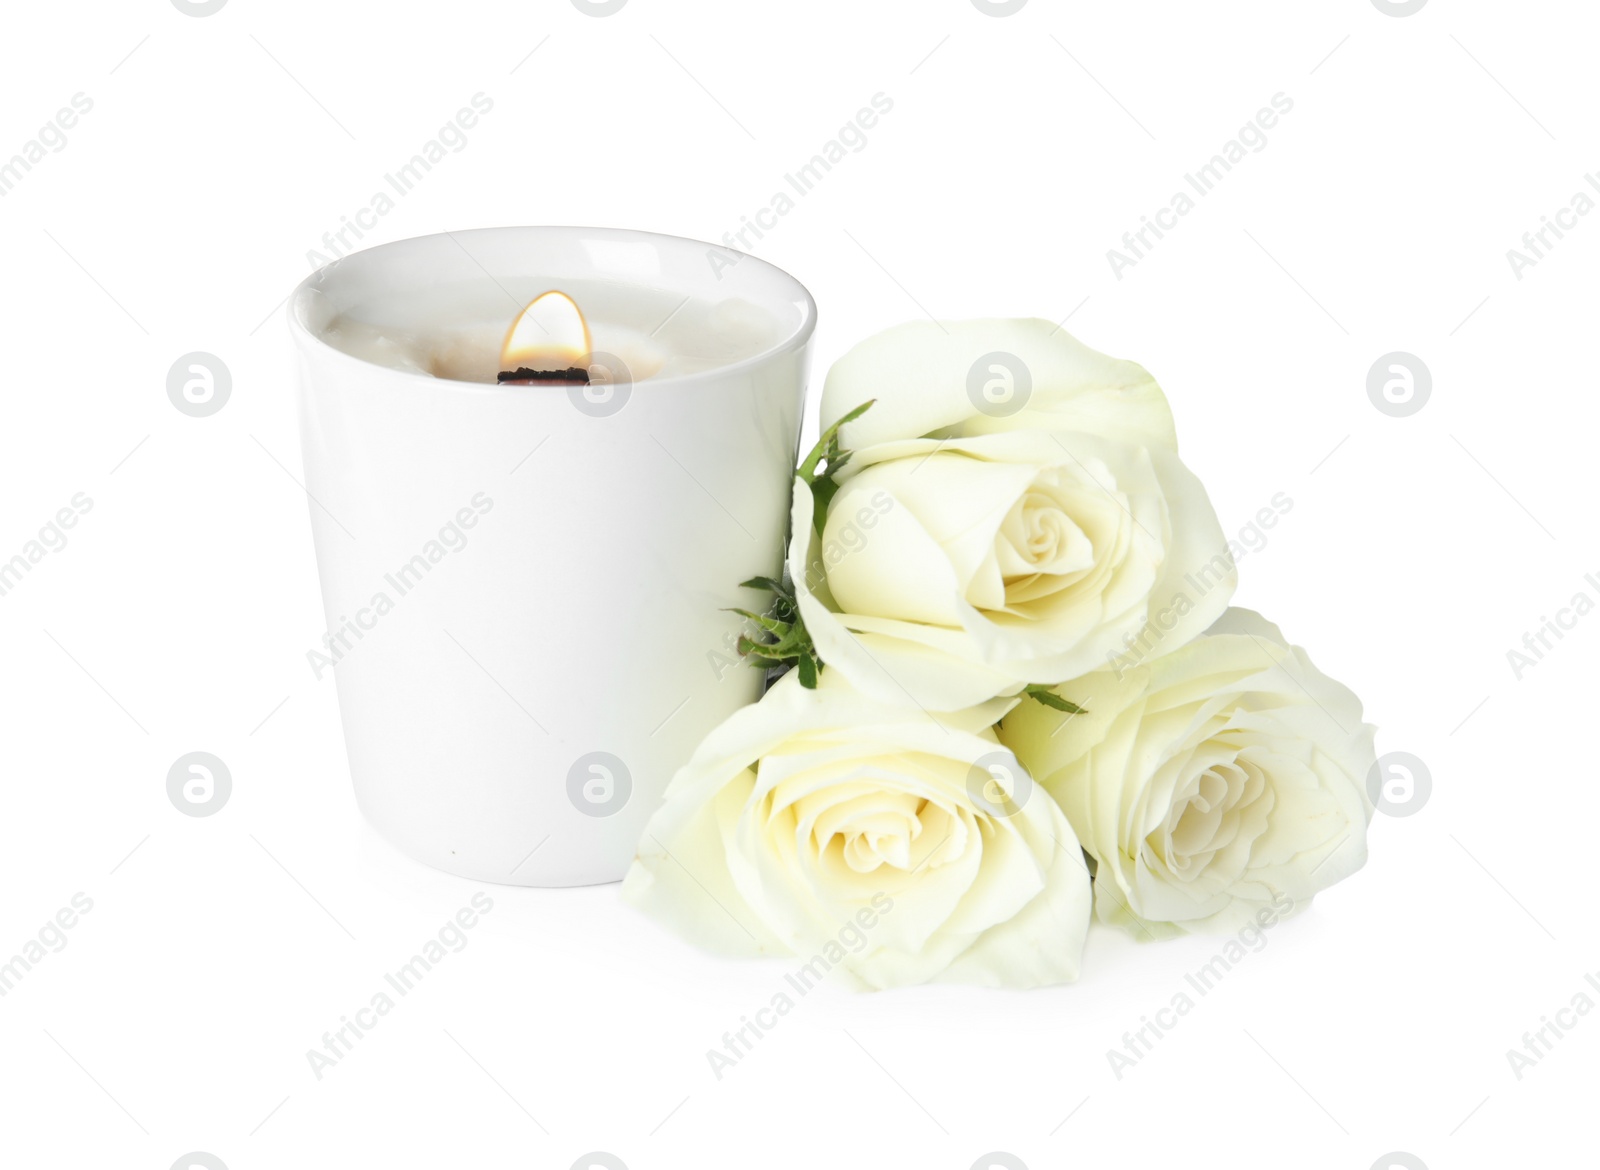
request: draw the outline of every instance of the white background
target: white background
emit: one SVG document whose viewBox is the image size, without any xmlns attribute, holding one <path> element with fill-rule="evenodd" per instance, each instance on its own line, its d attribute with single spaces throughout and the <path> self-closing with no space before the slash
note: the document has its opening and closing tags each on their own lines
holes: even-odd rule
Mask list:
<svg viewBox="0 0 1600 1170">
<path fill-rule="evenodd" d="M 8 8 L 0 83 L 0 160 L 82 91 L 94 108 L 0 203 L 5 388 L 0 440 L 0 560 L 17 552 L 78 492 L 94 501 L 69 538 L 0 600 L 5 755 L 0 825 L 0 959 L 16 951 L 81 890 L 94 907 L 0 1003 L 0 1165 L 160 1167 L 204 1150 L 231 1168 L 569 1164 L 591 1149 L 646 1167 L 968 1166 L 997 1149 L 1032 1167 L 1101 1164 L 1357 1168 L 1401 1149 L 1431 1168 L 1502 1166 L 1588 1138 L 1600 1016 L 1587 1017 L 1519 1082 L 1505 1057 L 1600 971 L 1593 891 L 1595 653 L 1600 617 L 1588 616 L 1518 681 L 1505 655 L 1600 571 L 1592 514 L 1596 216 L 1516 279 L 1505 252 L 1578 192 L 1595 157 L 1591 7 L 1440 0 L 1398 19 L 1364 1 L 1032 4 L 998 19 L 961 0 L 773 5 L 639 1 L 600 19 L 563 0 L 468 5 L 237 0 L 201 19 L 160 0 Z M 1172 399 L 1186 456 L 1232 533 L 1280 491 L 1294 507 L 1242 566 L 1238 602 L 1260 609 L 1365 699 L 1380 747 L 1425 760 L 1434 791 L 1415 816 L 1376 819 L 1368 867 L 1281 928 L 1119 1081 L 1105 1057 L 1217 949 L 1213 938 L 1144 946 L 1097 928 L 1078 985 L 1020 994 L 943 987 L 861 996 L 831 985 L 809 997 L 719 1082 L 704 1054 L 780 988 L 785 966 L 705 958 L 618 902 L 615 890 L 488 890 L 495 908 L 424 984 L 319 1081 L 305 1057 L 481 887 L 412 864 L 362 825 L 350 791 L 332 682 L 316 682 L 303 654 L 322 632 L 281 308 L 314 247 L 480 90 L 494 112 L 366 237 L 369 243 L 464 227 L 545 222 L 630 226 L 720 241 L 879 91 L 895 108 L 754 250 L 806 282 L 820 305 L 813 383 L 851 342 L 906 318 L 1036 314 L 1155 373 Z M 1119 281 L 1105 255 L 1279 91 L 1295 108 L 1192 213 Z M 186 418 L 166 398 L 167 368 L 193 349 L 218 354 L 233 372 L 233 398 L 212 418 Z M 167 767 L 195 749 L 227 761 L 235 791 L 217 816 L 185 818 L 166 799 Z M 1432 399 L 1408 419 L 1380 414 L 1365 394 L 1368 367 L 1394 349 L 1417 354 L 1433 373 Z"/>
</svg>

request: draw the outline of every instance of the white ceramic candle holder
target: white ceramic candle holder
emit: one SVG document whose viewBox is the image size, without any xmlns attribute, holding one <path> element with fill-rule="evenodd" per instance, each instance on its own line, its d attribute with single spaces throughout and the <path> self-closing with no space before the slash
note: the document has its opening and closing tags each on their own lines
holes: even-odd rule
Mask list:
<svg viewBox="0 0 1600 1170">
<path fill-rule="evenodd" d="M 350 766 L 360 810 L 384 836 L 418 860 L 478 880 L 540 887 L 619 880 L 668 780 L 710 728 L 760 694 L 761 674 L 736 659 L 740 620 L 725 607 L 761 608 L 769 600 L 738 583 L 780 571 L 815 307 L 804 286 L 771 265 L 686 239 L 610 229 L 512 228 L 460 232 L 379 246 L 334 262 L 305 281 L 290 298 L 289 319 L 300 364 L 304 466 L 328 632 L 310 658 L 320 677 L 335 676 Z M 454 348 L 443 365 L 495 367 L 500 336 L 524 304 L 551 288 L 567 292 L 589 316 L 597 352 L 618 336 L 616 348 L 647 369 L 611 387 L 498 385 L 430 376 L 428 346 Z M 441 343 L 428 330 L 445 305 L 484 322 Z M 474 336 L 491 339 L 495 354 L 460 354 Z"/>
</svg>

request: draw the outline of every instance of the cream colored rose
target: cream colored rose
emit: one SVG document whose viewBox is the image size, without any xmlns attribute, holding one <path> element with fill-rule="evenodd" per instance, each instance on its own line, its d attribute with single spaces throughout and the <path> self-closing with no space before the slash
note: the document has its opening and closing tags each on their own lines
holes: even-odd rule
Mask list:
<svg viewBox="0 0 1600 1170">
<path fill-rule="evenodd" d="M 1089 880 L 1079 847 L 1055 802 L 1029 782 L 994 738 L 991 725 L 1011 704 L 1002 701 L 935 719 L 907 706 L 884 706 L 852 690 L 839 672 L 825 671 L 818 689 L 806 690 L 791 671 L 758 703 L 742 709 L 711 733 L 670 785 L 663 806 L 648 825 L 623 888 L 623 897 L 701 946 L 736 954 L 796 957 L 805 984 L 836 968 L 873 988 L 940 981 L 1027 987 L 1075 980 L 1090 915 Z"/>
<path fill-rule="evenodd" d="M 802 616 L 822 661 L 880 699 L 944 711 L 964 707 L 1035 684 L 1052 685 L 1103 666 L 1132 647 L 1167 653 L 1203 631 L 1226 608 L 1237 578 L 1217 517 L 1200 482 L 1170 450 L 1087 433 L 1019 431 L 957 439 L 891 441 L 853 451 L 819 534 L 814 527 L 814 495 L 804 483 L 796 484 L 789 566 Z"/>
<path fill-rule="evenodd" d="M 896 326 L 859 343 L 833 365 L 826 379 L 819 416 L 824 430 L 862 403 L 875 399 L 875 406 L 843 429 L 844 446 L 856 449 L 887 441 L 926 437 L 963 437 L 1012 430 L 1051 430 L 1093 435 L 1175 451 L 1177 446 L 1171 412 L 1159 386 L 1141 366 L 1090 350 L 1056 325 L 1040 319 L 983 319 L 947 322 L 917 321 Z"/>
<path fill-rule="evenodd" d="M 1238 928 L 1269 904 L 1303 907 L 1316 893 L 1360 868 L 1366 857 L 1365 833 L 1372 811 L 1365 784 L 1374 761 L 1373 728 L 1362 722 L 1362 705 L 1350 690 L 1320 673 L 1301 649 L 1288 645 L 1277 628 L 1252 611 L 1231 608 L 1207 633 L 1176 652 L 1136 665 L 1099 671 L 1056 689 L 1088 712 L 1070 717 L 1028 700 L 1008 715 L 999 731 L 1002 740 L 1058 800 L 1096 864 L 1096 916 L 1144 935 L 1168 935 L 1182 930 Z"/>
</svg>

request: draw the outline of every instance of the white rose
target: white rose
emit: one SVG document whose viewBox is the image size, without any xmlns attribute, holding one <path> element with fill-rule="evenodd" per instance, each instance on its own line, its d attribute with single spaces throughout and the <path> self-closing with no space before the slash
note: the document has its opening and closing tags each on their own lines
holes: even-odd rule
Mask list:
<svg viewBox="0 0 1600 1170">
<path fill-rule="evenodd" d="M 939 980 L 1014 987 L 1075 980 L 1090 915 L 1089 880 L 1079 846 L 1058 806 L 1027 779 L 994 738 L 991 725 L 1011 704 L 1003 701 L 933 719 L 911 708 L 880 705 L 852 690 L 838 672 L 825 671 L 818 689 L 803 689 L 794 671 L 782 677 L 759 703 L 742 709 L 711 733 L 669 786 L 664 804 L 648 825 L 622 890 L 625 898 L 701 946 L 736 954 L 798 956 L 807 983 L 835 966 L 874 989 Z M 985 766 L 998 763 L 1009 782 L 996 786 Z"/>
<path fill-rule="evenodd" d="M 940 710 L 959 709 L 1033 684 L 1052 685 L 1105 665 L 1131 647 L 1167 652 L 1200 633 L 1226 609 L 1237 578 L 1217 517 L 1199 480 L 1166 447 L 1137 445 L 1090 433 L 1023 431 L 966 438 L 886 442 L 852 452 L 820 535 L 815 529 L 813 492 L 796 481 L 789 568 L 802 617 L 823 662 L 878 698 Z"/>
<path fill-rule="evenodd" d="M 1070 717 L 1029 700 L 1006 717 L 999 736 L 1059 802 L 1097 866 L 1095 880 L 1097 917 L 1155 937 L 1185 930 L 1238 928 L 1269 905 L 1303 907 L 1313 895 L 1355 871 L 1366 861 L 1365 831 L 1373 809 L 1365 785 L 1374 760 L 1374 728 L 1362 722 L 1362 705 L 1350 690 L 1319 672 L 1303 651 L 1288 644 L 1277 628 L 1252 611 L 1232 608 L 1209 632 L 1174 653 L 1137 665 L 1097 672 L 1056 689 L 1087 711 Z"/>
<path fill-rule="evenodd" d="M 834 364 L 826 378 L 820 414 L 824 430 L 864 401 L 877 400 L 871 410 L 843 428 L 844 446 L 858 448 L 893 440 L 927 437 L 962 437 L 1009 430 L 1062 430 L 1177 450 L 1172 415 L 1160 387 L 1141 366 L 1091 350 L 1052 323 L 1037 319 L 982 319 L 950 322 L 917 321 L 896 326 L 859 343 Z"/>
</svg>

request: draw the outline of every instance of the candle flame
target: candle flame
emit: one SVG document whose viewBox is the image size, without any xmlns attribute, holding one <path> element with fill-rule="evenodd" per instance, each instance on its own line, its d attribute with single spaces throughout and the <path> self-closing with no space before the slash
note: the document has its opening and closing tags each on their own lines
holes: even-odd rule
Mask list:
<svg viewBox="0 0 1600 1170">
<path fill-rule="evenodd" d="M 586 367 L 591 349 L 591 340 L 585 319 L 573 300 L 561 292 L 552 290 L 537 297 L 521 312 L 508 331 L 502 350 L 500 365 L 505 372 L 524 368 L 537 371 L 563 371 L 573 367 Z"/>
</svg>

